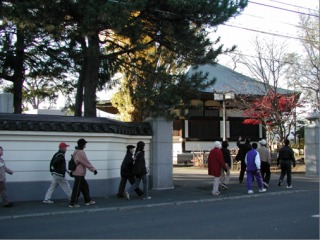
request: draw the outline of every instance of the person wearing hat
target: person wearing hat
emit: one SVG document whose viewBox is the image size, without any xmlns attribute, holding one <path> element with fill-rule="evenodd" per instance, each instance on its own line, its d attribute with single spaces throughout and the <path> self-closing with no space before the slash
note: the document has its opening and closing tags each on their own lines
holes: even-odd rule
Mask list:
<svg viewBox="0 0 320 240">
<path fill-rule="evenodd" d="M 77 202 L 81 192 L 83 196 L 84 197 L 85 205 L 87 206 L 95 204 L 95 201 L 92 200 L 90 195 L 89 186 L 85 178 L 86 173 L 86 169 L 88 169 L 96 175 L 98 173 L 96 169 L 91 163 L 88 159 L 85 153 L 84 149 L 86 146 L 87 142 L 86 140 L 82 138 L 77 141 L 77 145 L 76 149 L 73 154 L 73 157 L 76 164 L 76 168 L 72 173 L 74 180 L 73 191 L 72 189 L 71 199 L 69 203 L 69 207 L 71 208 L 80 207 L 79 203 L 78 205 Z"/>
<path fill-rule="evenodd" d="M 208 158 L 208 175 L 210 175 L 214 176 L 213 186 L 212 195 L 216 195 L 216 196 L 220 195 L 219 188 L 220 183 L 221 169 L 222 169 L 227 172 L 227 167 L 225 162 L 224 159 L 223 154 L 221 150 L 221 144 L 219 141 L 215 141 L 217 142 L 214 142 L 214 147 L 210 152 Z"/>
<path fill-rule="evenodd" d="M 271 155 L 269 150 L 267 146 L 267 143 L 265 139 L 263 139 L 259 141 L 260 146 L 257 150 L 260 156 L 261 164 L 261 176 L 263 180 L 263 183 L 264 187 L 268 188 L 271 175 L 270 167 L 271 161 Z"/>
<path fill-rule="evenodd" d="M 125 148 L 127 148 L 126 154 L 123 160 L 121 165 L 121 169 L 120 174 L 121 178 L 117 195 L 118 198 L 123 198 L 124 197 L 125 187 L 128 180 L 132 186 L 135 182 L 135 176 L 133 172 L 133 155 L 135 148 L 135 146 L 133 145 L 129 145 Z M 142 190 L 138 187 L 135 190 L 138 196 L 142 196 L 143 194 Z"/>
<path fill-rule="evenodd" d="M 68 181 L 66 178 L 66 171 L 67 173 L 66 165 L 65 154 L 67 150 L 67 147 L 70 147 L 65 142 L 61 142 L 59 145 L 59 151 L 54 154 L 50 163 L 50 171 L 52 176 L 52 180 L 50 185 L 46 193 L 44 198 L 43 203 L 50 204 L 54 202 L 51 199 L 51 197 L 56 188 L 59 186 L 61 187 L 68 197 L 70 200 L 71 194 L 71 189 Z"/>
<path fill-rule="evenodd" d="M 148 173 L 146 165 L 145 156 L 144 150 L 145 144 L 142 140 L 137 143 L 137 147 L 134 156 L 134 160 L 133 171 L 136 177 L 134 184 L 128 189 L 125 191 L 125 195 L 128 200 L 130 200 L 130 193 L 138 187 L 140 187 L 139 186 L 142 180 L 143 186 L 143 199 L 146 200 L 152 199 L 150 195 L 149 197 L 148 188 Z"/>
</svg>

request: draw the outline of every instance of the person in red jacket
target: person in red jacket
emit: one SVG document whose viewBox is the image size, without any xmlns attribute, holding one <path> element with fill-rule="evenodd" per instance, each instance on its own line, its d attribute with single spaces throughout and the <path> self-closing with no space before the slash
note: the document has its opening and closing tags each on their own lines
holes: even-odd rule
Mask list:
<svg viewBox="0 0 320 240">
<path fill-rule="evenodd" d="M 220 195 L 219 188 L 220 183 L 221 169 L 225 169 L 223 170 L 227 171 L 226 163 L 225 163 L 221 149 L 221 144 L 219 141 L 215 141 L 217 142 L 214 142 L 214 147 L 210 152 L 208 158 L 208 175 L 210 175 L 214 176 L 213 186 L 212 195 Z"/>
</svg>

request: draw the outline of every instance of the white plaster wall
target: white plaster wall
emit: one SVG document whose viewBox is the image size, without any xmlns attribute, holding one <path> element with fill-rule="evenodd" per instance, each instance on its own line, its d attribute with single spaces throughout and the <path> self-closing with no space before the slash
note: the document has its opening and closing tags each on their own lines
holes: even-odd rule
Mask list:
<svg viewBox="0 0 320 240">
<path fill-rule="evenodd" d="M 319 140 L 320 134 L 320 124 L 315 125 L 305 126 L 305 151 L 304 149 L 305 155 L 306 171 L 306 175 L 319 175 L 320 147 L 320 138 Z"/>
<path fill-rule="evenodd" d="M 145 150 L 146 164 L 150 166 L 150 146 L 151 136 L 131 136 L 118 134 L 104 133 L 77 133 L 55 132 L 0 131 L 0 145 L 4 150 L 3 158 L 6 162 L 6 166 L 16 172 L 12 175 L 7 175 L 7 182 L 28 182 L 51 181 L 51 176 L 49 170 L 49 164 L 53 155 L 58 149 L 58 144 L 63 141 L 70 145 L 66 154 L 66 160 L 69 160 L 79 138 L 85 138 L 88 143 L 85 151 L 88 158 L 98 171 L 98 175 L 94 176 L 91 172 L 87 173 L 86 179 L 102 180 L 116 178 L 120 177 L 120 167 L 126 151 L 126 145 L 130 144 L 135 145 L 139 141 L 143 141 L 146 143 Z"/>
</svg>

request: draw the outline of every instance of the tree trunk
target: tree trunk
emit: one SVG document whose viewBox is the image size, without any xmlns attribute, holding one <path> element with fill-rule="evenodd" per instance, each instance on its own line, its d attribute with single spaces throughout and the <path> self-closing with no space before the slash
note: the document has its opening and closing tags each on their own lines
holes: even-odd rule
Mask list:
<svg viewBox="0 0 320 240">
<path fill-rule="evenodd" d="M 84 63 L 80 72 L 80 73 L 77 85 L 77 89 L 75 105 L 75 109 L 74 116 L 82 117 L 82 111 L 83 95 L 83 91 L 84 85 L 83 87 L 84 77 L 84 73 L 86 68 Z M 86 61 L 83 62 L 86 63 Z"/>
<path fill-rule="evenodd" d="M 86 54 L 85 61 L 88 63 L 84 63 L 85 67 L 84 92 L 84 117 L 96 117 L 96 91 L 98 83 L 98 76 L 100 64 L 100 54 L 98 34 L 88 36 L 87 42 L 88 46 L 86 50 Z"/>
<path fill-rule="evenodd" d="M 25 41 L 24 31 L 18 28 L 17 31 L 16 52 L 15 63 L 13 67 L 14 69 L 13 86 L 14 84 L 14 113 L 21 114 L 22 112 L 22 93 L 24 78 L 25 74 L 24 73 L 24 64 L 25 52 L 24 54 L 25 45 L 24 41 Z"/>
</svg>

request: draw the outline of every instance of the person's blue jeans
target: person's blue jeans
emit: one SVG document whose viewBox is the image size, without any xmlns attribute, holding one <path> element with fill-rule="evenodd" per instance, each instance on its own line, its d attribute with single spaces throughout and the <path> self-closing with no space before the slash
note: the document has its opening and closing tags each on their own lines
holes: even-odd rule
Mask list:
<svg viewBox="0 0 320 240">
<path fill-rule="evenodd" d="M 286 174 L 287 176 L 287 186 L 291 186 L 291 160 L 281 160 L 281 164 L 280 162 L 281 168 L 281 173 L 279 181 L 282 182 L 283 182 L 283 180 Z"/>
<path fill-rule="evenodd" d="M 138 187 L 139 187 L 139 186 L 142 179 L 143 185 L 143 192 L 144 197 L 148 197 L 149 196 L 148 193 L 148 175 L 144 175 L 140 176 L 136 176 L 136 180 L 134 184 L 132 185 L 131 186 L 127 191 L 129 193 L 133 191 Z"/>
</svg>

